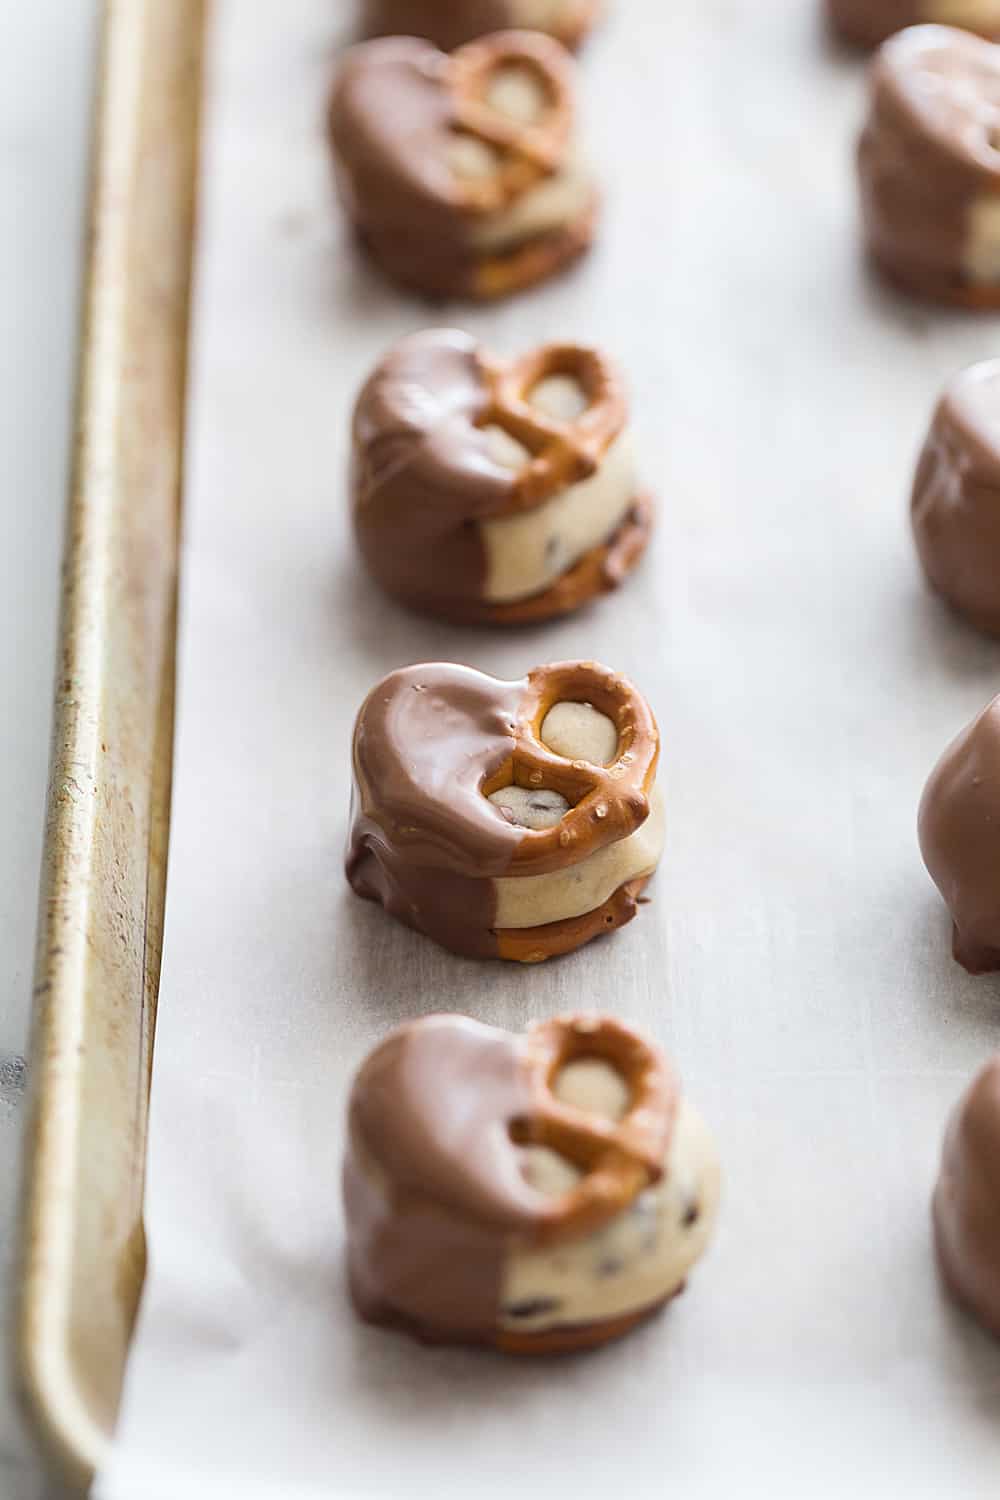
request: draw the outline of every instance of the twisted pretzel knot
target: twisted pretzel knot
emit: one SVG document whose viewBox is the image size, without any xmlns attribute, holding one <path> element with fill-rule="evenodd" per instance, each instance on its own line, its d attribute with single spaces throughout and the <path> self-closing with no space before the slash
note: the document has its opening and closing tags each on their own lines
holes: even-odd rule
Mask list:
<svg viewBox="0 0 1000 1500">
<path fill-rule="evenodd" d="M 481 788 L 486 797 L 509 785 L 556 790 L 572 805 L 556 827 L 537 831 L 526 830 L 508 869 L 512 875 L 544 874 L 577 863 L 592 853 L 633 833 L 649 815 L 648 793 L 655 777 L 659 751 L 659 734 L 653 714 L 641 694 L 626 679 L 597 663 L 575 661 L 541 666 L 530 673 L 516 722 L 514 753 Z M 539 737 L 544 718 L 556 702 L 587 702 L 614 722 L 619 735 L 615 759 L 609 766 L 598 766 L 583 760 L 570 761 L 548 749 Z"/>
<path fill-rule="evenodd" d="M 530 1115 L 515 1121 L 510 1132 L 516 1143 L 547 1146 L 585 1172 L 581 1181 L 568 1193 L 546 1205 L 537 1232 L 540 1243 L 587 1235 L 624 1212 L 644 1189 L 662 1178 L 664 1161 L 678 1107 L 678 1084 L 661 1053 L 645 1040 L 613 1019 L 578 1016 L 557 1018 L 531 1027 L 526 1039 L 534 1106 Z M 568 1063 L 583 1058 L 605 1061 L 621 1075 L 629 1091 L 629 1109 L 619 1122 L 610 1121 L 560 1103 L 553 1091 L 557 1075 Z"/>
<path fill-rule="evenodd" d="M 488 390 L 488 406 L 478 419 L 478 426 L 498 425 L 533 455 L 515 479 L 509 514 L 533 508 L 561 489 L 594 475 L 613 440 L 620 434 L 627 417 L 627 402 L 624 385 L 615 365 L 596 349 L 570 344 L 548 344 L 514 361 L 500 361 L 480 351 L 477 358 Z M 568 423 L 551 418 L 531 404 L 530 393 L 541 380 L 554 375 L 568 376 L 580 385 L 588 404 L 578 417 Z"/>
<path fill-rule="evenodd" d="M 490 213 L 500 210 L 544 177 L 552 174 L 563 161 L 573 128 L 573 64 L 561 46 L 550 37 L 527 31 L 500 32 L 461 47 L 448 59 L 446 75 L 452 102 L 452 128 L 458 132 L 476 138 L 499 153 L 498 171 L 485 178 L 460 183 L 459 207 L 471 213 Z M 514 120 L 489 104 L 489 87 L 501 70 L 516 66 L 532 72 L 539 81 L 548 104 L 535 124 Z"/>
</svg>

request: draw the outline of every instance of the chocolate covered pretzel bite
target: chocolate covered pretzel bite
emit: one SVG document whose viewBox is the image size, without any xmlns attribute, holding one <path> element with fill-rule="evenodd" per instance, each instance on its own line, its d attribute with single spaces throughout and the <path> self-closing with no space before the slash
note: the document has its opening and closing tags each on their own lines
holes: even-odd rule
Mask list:
<svg viewBox="0 0 1000 1500">
<path fill-rule="evenodd" d="M 578 47 L 596 24 L 604 8 L 604 0 L 366 0 L 363 6 L 364 28 L 369 36 L 405 35 L 426 38 L 442 49 L 450 50 L 490 33 L 510 29 L 527 29 L 548 33 L 570 49 Z"/>
<path fill-rule="evenodd" d="M 1000 1338 L 1000 1056 L 994 1056 L 980 1071 L 954 1111 L 945 1136 L 940 1173 L 933 1200 L 933 1217 L 937 1255 L 944 1282 L 955 1297 L 993 1334 Z"/>
<path fill-rule="evenodd" d="M 918 295 L 974 308 L 1000 307 L 1000 47 L 964 31 L 944 26 L 919 26 L 900 33 L 880 48 L 871 70 L 869 117 L 860 142 L 858 158 L 863 216 L 868 248 L 878 266 L 895 282 Z"/>
<path fill-rule="evenodd" d="M 548 345 L 509 362 L 490 355 L 465 333 L 444 328 L 404 338 L 384 356 L 360 393 L 353 417 L 351 489 L 355 532 L 368 568 L 386 591 L 410 607 L 457 622 L 507 624 L 543 620 L 570 612 L 620 584 L 646 549 L 653 507 L 637 485 L 623 384 L 615 367 L 598 351 L 575 345 Z"/>
<path fill-rule="evenodd" d="M 1000 0 L 827 0 L 827 10 L 833 26 L 847 41 L 857 46 L 868 48 L 876 46 L 903 29 L 923 23 L 937 23 L 961 28 L 991 38 L 1000 37 Z"/>
<path fill-rule="evenodd" d="M 952 379 L 938 403 L 918 466 L 912 492 L 911 519 L 918 553 L 929 583 L 961 614 L 983 632 L 1000 636 L 1000 360 L 989 360 L 968 368 Z"/>
<path fill-rule="evenodd" d="M 572 950 L 629 922 L 662 853 L 664 812 L 655 781 L 660 739 L 653 715 L 639 692 L 622 677 L 595 663 L 569 662 L 537 668 L 521 681 L 507 683 L 466 667 L 436 662 L 393 672 L 372 690 L 359 712 L 354 732 L 352 821 L 345 872 L 356 894 L 381 903 L 396 918 L 459 954 L 535 963 Z"/>
<path fill-rule="evenodd" d="M 396 280 L 430 296 L 487 299 L 513 293 L 561 270 L 591 243 L 597 211 L 597 194 L 592 174 L 577 148 L 574 132 L 574 66 L 568 53 L 555 39 L 532 31 L 507 31 L 472 42 L 450 55 L 414 37 L 390 37 L 350 49 L 331 97 L 329 124 L 337 177 L 343 204 L 376 261 Z"/>
<path fill-rule="evenodd" d="M 975 975 L 1000 969 L 1000 697 L 995 698 L 947 748 L 927 782 L 919 810 L 919 838 L 924 861 L 953 918 L 953 950 L 956 960 Z"/>
<path fill-rule="evenodd" d="M 428 1341 L 492 1345 L 510 1353 L 545 1354 L 593 1347 L 625 1334 L 678 1293 L 712 1233 L 719 1195 L 719 1165 L 709 1132 L 685 1099 L 663 1054 L 617 1020 L 583 1014 L 542 1022 L 519 1036 L 463 1018 L 442 1014 L 399 1027 L 367 1058 L 352 1087 L 344 1184 L 351 1292 L 359 1313 L 370 1321 L 397 1325 Z"/>
</svg>

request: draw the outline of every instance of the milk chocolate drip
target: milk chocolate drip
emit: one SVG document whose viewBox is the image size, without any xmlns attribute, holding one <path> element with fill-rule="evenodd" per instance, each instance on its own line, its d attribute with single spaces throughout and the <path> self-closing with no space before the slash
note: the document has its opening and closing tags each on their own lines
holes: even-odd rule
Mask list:
<svg viewBox="0 0 1000 1500">
<path fill-rule="evenodd" d="M 925 863 L 954 919 L 954 956 L 971 974 L 1000 970 L 1000 700 L 998 696 L 945 752 L 926 785 L 919 813 L 919 839 Z"/>
<path fill-rule="evenodd" d="M 972 623 L 987 633 L 1000 635 L 1000 361 L 989 361 L 969 368 L 952 381 L 938 404 L 917 470 L 912 499 L 912 523 L 917 548 L 925 573 L 936 590 Z"/>
<path fill-rule="evenodd" d="M 523 1178 L 509 1126 L 531 1109 L 531 1090 L 523 1059 L 524 1039 L 462 1018 L 441 1016 L 398 1029 L 372 1054 L 355 1080 L 349 1108 L 349 1148 L 343 1173 L 352 1293 L 360 1313 L 372 1321 L 404 1321 L 426 1337 L 489 1341 L 496 1329 L 504 1258 L 513 1237 L 528 1234 L 541 1204 Z"/>
<path fill-rule="evenodd" d="M 431 664 L 394 671 L 375 688 L 359 712 L 354 741 L 355 798 L 347 859 L 347 877 L 358 895 L 378 901 L 398 919 L 454 951 L 479 958 L 497 956 L 494 876 L 505 874 L 525 832 L 507 820 L 482 794 L 481 787 L 513 753 L 515 716 L 526 689 L 526 682 L 504 683 L 460 665 Z"/>
<path fill-rule="evenodd" d="M 994 1334 L 1000 1337 L 1000 1055 L 985 1065 L 959 1104 L 951 1120 L 944 1143 L 941 1172 L 932 1204 L 937 1252 L 943 1276 L 952 1293 Z"/>
<path fill-rule="evenodd" d="M 994 101 L 1000 92 L 1000 50 L 974 35 L 948 26 L 919 26 L 900 33 L 881 48 L 871 68 L 870 111 L 858 150 L 863 219 L 869 248 L 881 268 L 905 286 L 928 296 L 976 301 L 983 288 L 972 285 L 965 266 L 972 204 L 979 196 L 1000 193 L 1000 154 L 991 142 Z"/>
</svg>

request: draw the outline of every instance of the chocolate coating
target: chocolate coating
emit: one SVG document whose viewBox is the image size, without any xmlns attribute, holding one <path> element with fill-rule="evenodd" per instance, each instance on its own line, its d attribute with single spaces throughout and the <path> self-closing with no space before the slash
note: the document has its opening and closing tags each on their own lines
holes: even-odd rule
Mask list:
<svg viewBox="0 0 1000 1500">
<path fill-rule="evenodd" d="M 1000 700 L 999 696 L 949 745 L 926 785 L 919 812 L 919 838 L 924 860 L 954 919 L 954 956 L 971 974 L 1000 970 Z"/>
<path fill-rule="evenodd" d="M 395 280 L 433 298 L 499 296 L 552 274 L 586 248 L 592 236 L 596 194 L 579 221 L 512 245 L 505 251 L 487 255 L 475 248 L 473 231 L 489 212 L 472 205 L 448 158 L 457 119 L 449 56 L 431 43 L 411 36 L 390 36 L 349 48 L 334 86 L 327 118 L 338 188 L 346 210 L 375 259 Z M 505 33 L 506 37 L 527 38 L 523 44 L 552 76 L 567 81 L 572 61 L 556 40 L 531 33 Z"/>
<path fill-rule="evenodd" d="M 1000 35 L 1000 20 L 975 21 L 970 10 L 969 19 L 960 19 L 946 14 L 936 15 L 933 0 L 876 0 L 827 0 L 828 13 L 832 24 L 845 39 L 858 46 L 870 48 L 878 45 L 899 31 L 916 24 L 939 21 L 968 29 L 992 38 Z"/>
<path fill-rule="evenodd" d="M 541 1204 L 522 1176 L 508 1126 L 531 1109 L 531 1091 L 523 1061 L 524 1039 L 459 1017 L 438 1016 L 396 1030 L 366 1061 L 353 1086 L 349 1108 L 349 1145 L 343 1182 L 348 1231 L 350 1285 L 357 1308 L 368 1320 L 407 1322 L 426 1337 L 489 1341 L 497 1324 L 503 1261 L 512 1236 L 529 1234 Z"/>
<path fill-rule="evenodd" d="M 1000 1055 L 988 1061 L 960 1102 L 952 1118 L 945 1137 L 940 1175 L 933 1200 L 933 1216 L 937 1253 L 943 1276 L 952 1293 L 994 1334 L 1000 1337 Z"/>
<path fill-rule="evenodd" d="M 353 415 L 351 488 L 356 536 L 368 568 L 390 594 L 412 607 L 432 612 L 482 598 L 487 560 L 475 521 L 504 513 L 510 506 L 516 475 L 492 459 L 483 432 L 475 425 L 488 408 L 489 396 L 474 339 L 456 330 L 432 330 L 404 339 L 388 352 L 362 389 Z"/>
<path fill-rule="evenodd" d="M 446 57 L 431 44 L 407 37 L 394 37 L 349 49 L 335 85 L 329 112 L 329 126 L 340 193 L 348 213 L 391 274 L 439 284 L 443 294 L 465 275 L 471 252 L 459 215 L 457 185 L 446 160 L 453 112 L 445 83 Z"/>
<path fill-rule="evenodd" d="M 858 160 L 863 220 L 869 250 L 882 269 L 909 289 L 928 296 L 975 304 L 996 295 L 997 288 L 972 281 L 967 268 L 971 210 L 976 199 L 1000 193 L 1000 153 L 991 142 L 997 118 L 995 101 L 1000 95 L 1000 51 L 980 38 L 948 26 L 918 26 L 898 34 L 880 49 L 870 71 L 870 113 L 859 146 Z"/>
<path fill-rule="evenodd" d="M 396 918 L 456 952 L 477 957 L 497 957 L 493 876 L 506 872 L 524 832 L 506 820 L 479 790 L 513 752 L 515 717 L 526 683 L 503 683 L 465 667 L 434 663 L 393 672 L 373 690 L 359 712 L 353 750 L 355 789 L 346 874 L 357 895 L 378 901 Z"/>
<path fill-rule="evenodd" d="M 942 596 L 977 627 L 990 634 L 1000 635 L 1000 361 L 987 361 L 964 370 L 948 386 L 937 407 L 917 469 L 912 496 L 911 518 L 917 549 L 928 580 Z"/>
<path fill-rule="evenodd" d="M 364 29 L 369 36 L 405 35 L 426 38 L 445 50 L 450 50 L 484 35 L 525 24 L 519 6 L 511 0 L 367 0 L 364 9 Z M 566 0 L 553 23 L 543 28 L 567 46 L 577 46 L 594 23 L 601 6 L 593 0 Z"/>
</svg>

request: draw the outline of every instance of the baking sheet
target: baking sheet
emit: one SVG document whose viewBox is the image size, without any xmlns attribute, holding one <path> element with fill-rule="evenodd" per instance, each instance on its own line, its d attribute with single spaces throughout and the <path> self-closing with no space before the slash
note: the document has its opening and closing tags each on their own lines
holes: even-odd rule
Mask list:
<svg viewBox="0 0 1000 1500">
<path fill-rule="evenodd" d="M 358 258 L 332 205 L 320 115 L 346 13 L 324 0 L 221 0 L 212 44 L 183 603 L 180 722 L 148 1185 L 150 1268 L 114 1459 L 96 1487 L 105 1500 L 157 1497 L 544 1493 L 548 1495 L 993 1495 L 1000 1453 L 1000 1351 L 941 1298 L 930 1255 L 927 1208 L 943 1119 L 971 1071 L 1000 1040 L 1000 982 L 967 978 L 948 958 L 948 923 L 919 861 L 913 824 L 921 784 L 944 743 L 1000 684 L 1000 651 L 951 618 L 921 589 L 904 520 L 909 471 L 938 385 L 956 365 L 997 351 L 998 323 L 919 309 L 877 288 L 857 257 L 850 149 L 862 105 L 862 67 L 831 49 L 805 0 L 628 0 L 585 56 L 582 80 L 593 148 L 610 190 L 599 251 L 568 280 L 498 308 L 437 313 L 389 289 Z M 635 1019 L 665 1041 L 718 1138 L 727 1177 L 717 1244 L 668 1315 L 602 1355 L 534 1365 L 417 1345 L 354 1321 L 345 1298 L 338 1179 L 346 1080 L 369 1046 L 401 1018 L 448 1007 L 512 1026 L 584 1001 Z M 351 896 L 342 877 L 351 717 L 370 683 L 400 662 L 450 656 L 502 675 L 573 655 L 601 657 L 643 685 L 662 723 L 670 844 L 649 905 L 626 932 L 540 970 L 474 964 L 449 956 Z M 458 321 L 506 352 L 560 335 L 606 343 L 629 367 L 644 470 L 662 499 L 658 538 L 640 577 L 590 613 L 547 629 L 475 634 L 417 621 L 383 600 L 359 569 L 348 533 L 344 487 L 348 408 L 357 385 L 388 341 L 434 321 Z"/>
</svg>

